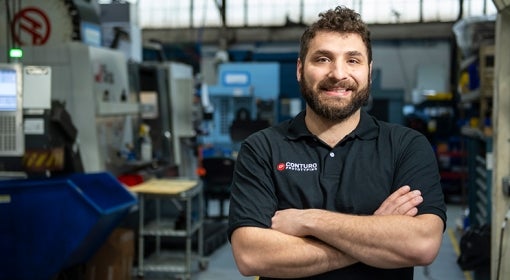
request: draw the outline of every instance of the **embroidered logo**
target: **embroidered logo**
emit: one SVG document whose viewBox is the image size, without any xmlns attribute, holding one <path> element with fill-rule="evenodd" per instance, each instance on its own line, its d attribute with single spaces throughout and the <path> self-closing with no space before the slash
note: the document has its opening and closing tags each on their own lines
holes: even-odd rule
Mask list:
<svg viewBox="0 0 510 280">
<path fill-rule="evenodd" d="M 316 171 L 318 170 L 318 166 L 317 163 L 298 163 L 287 162 L 283 163 L 279 163 L 277 166 L 277 171 L 289 170 L 305 172 Z"/>
<path fill-rule="evenodd" d="M 277 166 L 277 170 L 279 171 L 283 171 L 285 168 L 285 163 L 279 163 Z"/>
</svg>

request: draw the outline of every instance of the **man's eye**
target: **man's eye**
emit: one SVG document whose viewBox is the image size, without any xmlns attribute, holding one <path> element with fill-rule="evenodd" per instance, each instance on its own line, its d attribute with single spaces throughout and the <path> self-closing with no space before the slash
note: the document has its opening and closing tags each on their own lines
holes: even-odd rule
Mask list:
<svg viewBox="0 0 510 280">
<path fill-rule="evenodd" d="M 329 62 L 330 60 L 326 57 L 319 57 L 315 60 L 318 62 Z"/>
<path fill-rule="evenodd" d="M 356 59 L 349 59 L 348 62 L 350 64 L 357 64 L 360 62 Z"/>
</svg>

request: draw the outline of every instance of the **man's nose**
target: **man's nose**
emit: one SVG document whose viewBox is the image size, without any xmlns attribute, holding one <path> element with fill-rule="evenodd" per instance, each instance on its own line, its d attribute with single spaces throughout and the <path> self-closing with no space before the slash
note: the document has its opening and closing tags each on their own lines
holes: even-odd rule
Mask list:
<svg viewBox="0 0 510 280">
<path fill-rule="evenodd" d="M 329 71 L 328 77 L 332 78 L 336 78 L 337 80 L 341 80 L 346 78 L 347 76 L 348 70 L 345 64 L 337 62 L 333 63 L 331 63 L 330 68 L 330 73 Z"/>
</svg>

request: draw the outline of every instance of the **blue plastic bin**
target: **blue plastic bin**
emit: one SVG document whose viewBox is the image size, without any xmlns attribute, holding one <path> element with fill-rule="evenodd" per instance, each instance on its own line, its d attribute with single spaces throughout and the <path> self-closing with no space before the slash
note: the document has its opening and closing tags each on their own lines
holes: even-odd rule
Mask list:
<svg viewBox="0 0 510 280">
<path fill-rule="evenodd" d="M 53 278 L 62 270 L 71 266 L 86 262 L 104 242 L 113 230 L 129 212 L 132 206 L 137 204 L 137 198 L 123 186 L 115 177 L 108 173 L 95 173 L 93 174 L 74 174 L 69 176 L 51 179 L 28 180 L 14 180 L 0 181 L 0 279 L 39 279 L 44 280 Z"/>
</svg>

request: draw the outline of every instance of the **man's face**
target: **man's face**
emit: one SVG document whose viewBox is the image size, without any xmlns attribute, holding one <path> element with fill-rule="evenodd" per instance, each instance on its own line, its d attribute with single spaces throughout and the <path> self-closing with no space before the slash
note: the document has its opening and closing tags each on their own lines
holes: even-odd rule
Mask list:
<svg viewBox="0 0 510 280">
<path fill-rule="evenodd" d="M 367 102 L 369 97 L 371 64 L 367 57 L 367 50 L 360 36 L 352 33 L 342 34 L 335 32 L 319 32 L 310 42 L 309 49 L 305 61 L 298 60 L 297 71 L 297 76 L 300 86 L 302 95 L 310 109 L 323 118 L 333 121 L 341 121 L 351 116 Z"/>
</svg>

